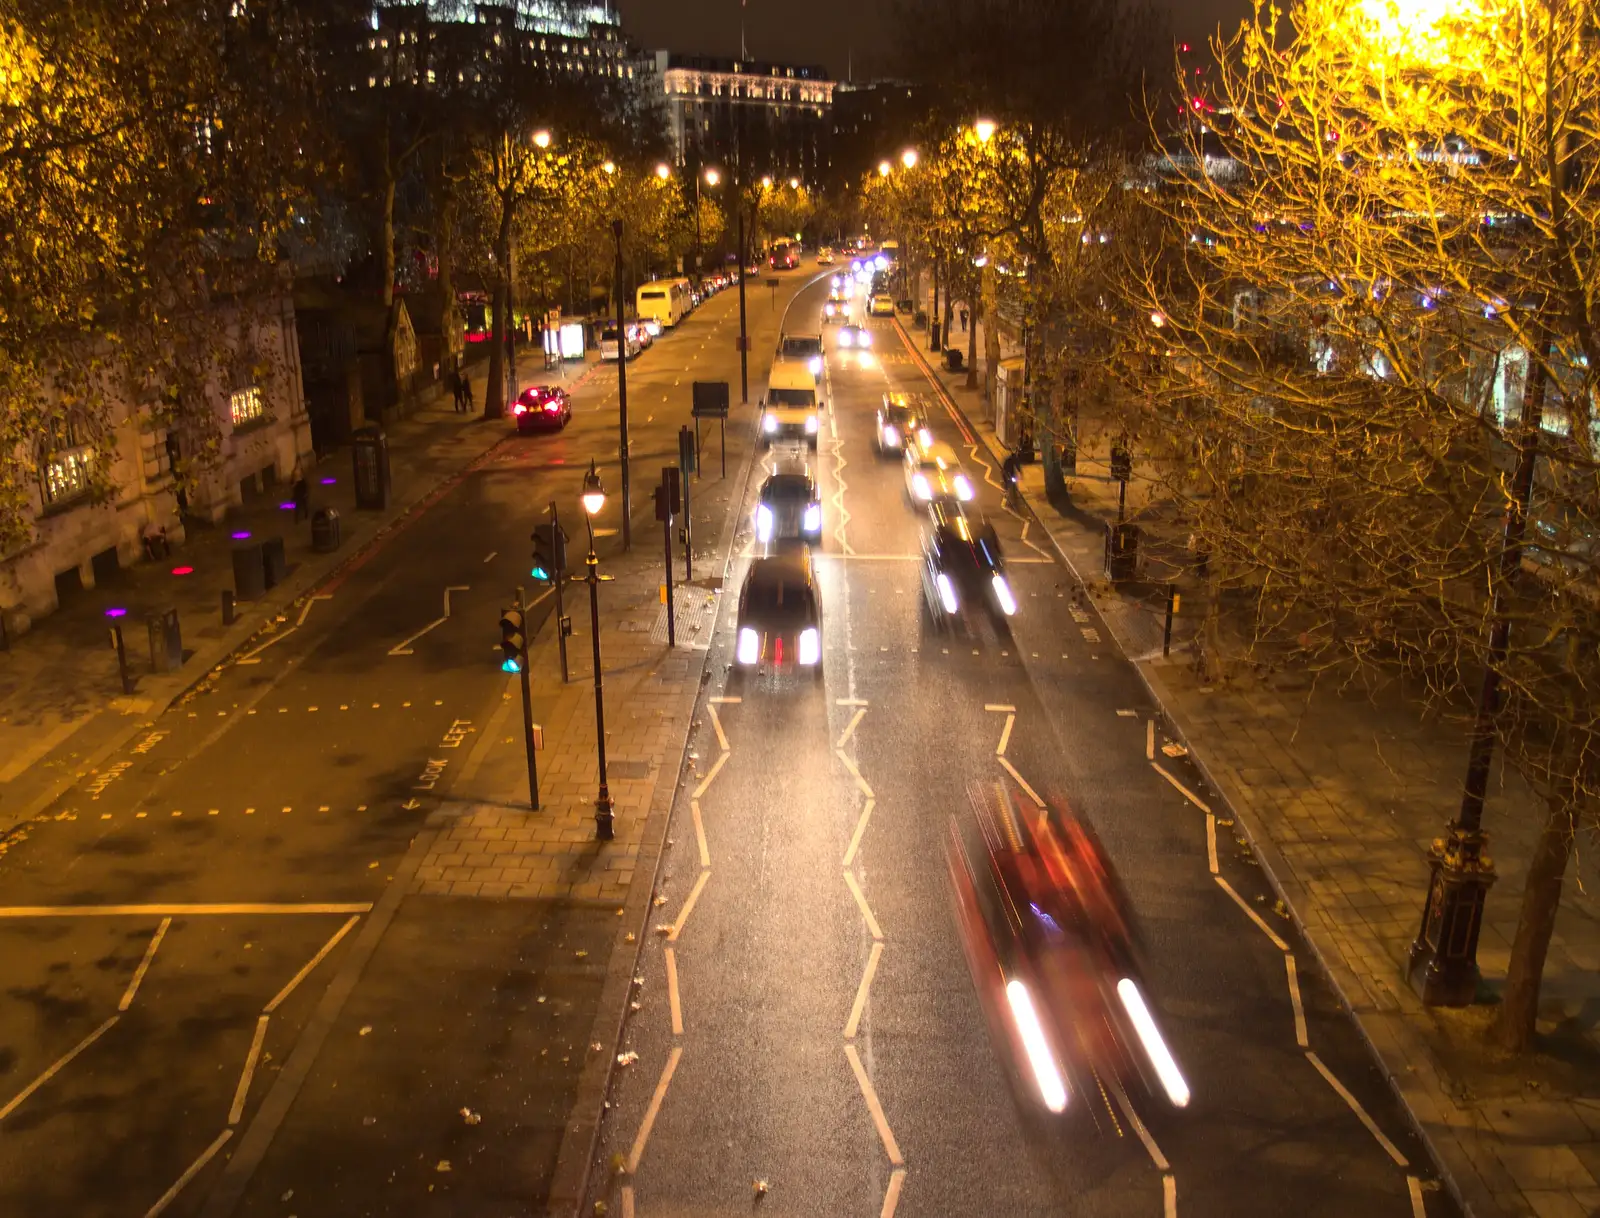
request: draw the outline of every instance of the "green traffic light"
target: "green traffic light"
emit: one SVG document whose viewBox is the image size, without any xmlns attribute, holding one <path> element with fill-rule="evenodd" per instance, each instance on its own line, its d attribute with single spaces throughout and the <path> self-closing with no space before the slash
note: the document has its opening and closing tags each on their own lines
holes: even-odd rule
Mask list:
<svg viewBox="0 0 1600 1218">
<path fill-rule="evenodd" d="M 535 564 L 531 570 L 530 574 L 533 579 L 543 582 L 548 582 L 551 578 L 549 573 L 543 565 Z"/>
<path fill-rule="evenodd" d="M 520 662 L 514 658 L 508 658 L 503 661 L 501 668 L 503 672 L 510 673 L 517 673 L 521 671 Z"/>
</svg>

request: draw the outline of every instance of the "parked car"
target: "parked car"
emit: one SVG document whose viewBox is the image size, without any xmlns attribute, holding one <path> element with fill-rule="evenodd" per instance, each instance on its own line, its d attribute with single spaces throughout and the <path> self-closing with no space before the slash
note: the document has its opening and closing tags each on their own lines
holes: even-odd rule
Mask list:
<svg viewBox="0 0 1600 1218">
<path fill-rule="evenodd" d="M 601 361 L 615 361 L 619 358 L 617 332 L 615 326 L 607 326 L 601 333 L 599 344 L 599 357 Z M 631 360 L 641 352 L 642 346 L 633 328 L 629 326 L 626 339 L 626 358 Z"/>
</svg>

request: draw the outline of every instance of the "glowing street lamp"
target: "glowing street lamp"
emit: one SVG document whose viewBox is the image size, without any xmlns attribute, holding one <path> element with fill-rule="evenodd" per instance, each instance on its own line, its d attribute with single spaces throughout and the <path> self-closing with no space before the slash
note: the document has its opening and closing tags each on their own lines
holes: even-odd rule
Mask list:
<svg viewBox="0 0 1600 1218">
<path fill-rule="evenodd" d="M 602 171 L 608 175 L 613 175 L 617 170 L 616 163 L 610 160 L 606 160 L 602 165 Z"/>
<path fill-rule="evenodd" d="M 980 143 L 987 144 L 996 132 L 997 125 L 992 119 L 980 118 L 973 123 L 973 129 Z"/>
<path fill-rule="evenodd" d="M 537 148 L 544 149 L 549 147 L 552 141 L 551 133 L 546 129 L 539 129 L 534 132 L 532 136 L 532 141 Z"/>
<path fill-rule="evenodd" d="M 902 153 L 900 158 L 903 165 L 908 170 L 913 168 L 918 164 L 919 154 L 915 148 L 907 148 Z"/>
<path fill-rule="evenodd" d="M 773 178 L 769 175 L 764 175 L 761 180 L 761 185 L 763 190 L 771 190 L 773 185 Z"/>
<path fill-rule="evenodd" d="M 655 169 L 655 173 L 658 179 L 662 181 L 667 181 L 671 175 L 671 168 L 665 163 L 659 163 Z"/>
<path fill-rule="evenodd" d="M 598 772 L 599 785 L 595 806 L 596 834 L 599 841 L 611 840 L 614 835 L 613 801 L 609 796 L 605 740 L 602 664 L 598 602 L 598 587 L 602 579 L 598 572 L 598 561 L 595 549 L 594 519 L 604 506 L 606 497 L 598 472 L 592 459 L 590 469 L 584 477 L 581 500 L 589 530 L 589 548 L 587 556 L 585 582 L 589 584 L 590 597 Z"/>
<path fill-rule="evenodd" d="M 882 160 L 878 166 L 878 172 L 881 177 L 888 177 L 892 170 L 892 166 L 888 160 Z"/>
<path fill-rule="evenodd" d="M 798 177 L 791 177 L 788 183 L 791 189 L 799 191 L 801 183 Z"/>
<path fill-rule="evenodd" d="M 721 177 L 720 172 L 714 167 L 704 170 L 704 176 L 706 183 L 710 186 L 715 187 L 720 183 Z"/>
</svg>

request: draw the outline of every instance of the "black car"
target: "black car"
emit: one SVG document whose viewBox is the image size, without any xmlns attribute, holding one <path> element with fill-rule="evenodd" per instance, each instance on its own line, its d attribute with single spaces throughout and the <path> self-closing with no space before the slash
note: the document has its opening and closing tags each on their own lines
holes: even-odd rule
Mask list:
<svg viewBox="0 0 1600 1218">
<path fill-rule="evenodd" d="M 929 506 L 929 522 L 922 536 L 922 574 L 925 604 L 932 621 L 941 626 L 955 625 L 981 609 L 989 614 L 997 626 L 1005 628 L 1018 607 L 1005 572 L 1004 559 L 993 527 L 979 512 L 969 511 L 964 503 L 954 499 L 938 498 Z"/>
<path fill-rule="evenodd" d="M 808 543 L 820 541 L 822 526 L 822 509 L 819 488 L 804 465 L 780 467 L 768 476 L 760 489 L 754 514 L 754 522 L 758 541 L 764 544 L 796 540 Z"/>
<path fill-rule="evenodd" d="M 532 386 L 522 391 L 513 405 L 512 410 L 519 433 L 543 430 L 562 430 L 572 419 L 572 410 L 570 398 L 564 389 L 554 386 Z"/>
<path fill-rule="evenodd" d="M 735 656 L 735 673 L 794 671 L 822 681 L 821 632 L 821 599 L 807 547 L 790 545 L 778 554 L 753 560 L 741 590 L 737 618 Z"/>
</svg>

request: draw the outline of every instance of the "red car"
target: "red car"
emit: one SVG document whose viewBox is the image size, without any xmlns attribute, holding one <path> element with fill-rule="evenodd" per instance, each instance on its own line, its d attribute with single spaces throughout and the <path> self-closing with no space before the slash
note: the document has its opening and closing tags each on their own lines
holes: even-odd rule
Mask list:
<svg viewBox="0 0 1600 1218">
<path fill-rule="evenodd" d="M 523 391 L 512 407 L 518 433 L 525 433 L 542 430 L 561 430 L 571 421 L 572 413 L 570 398 L 564 389 L 552 386 L 531 386 Z"/>
</svg>

